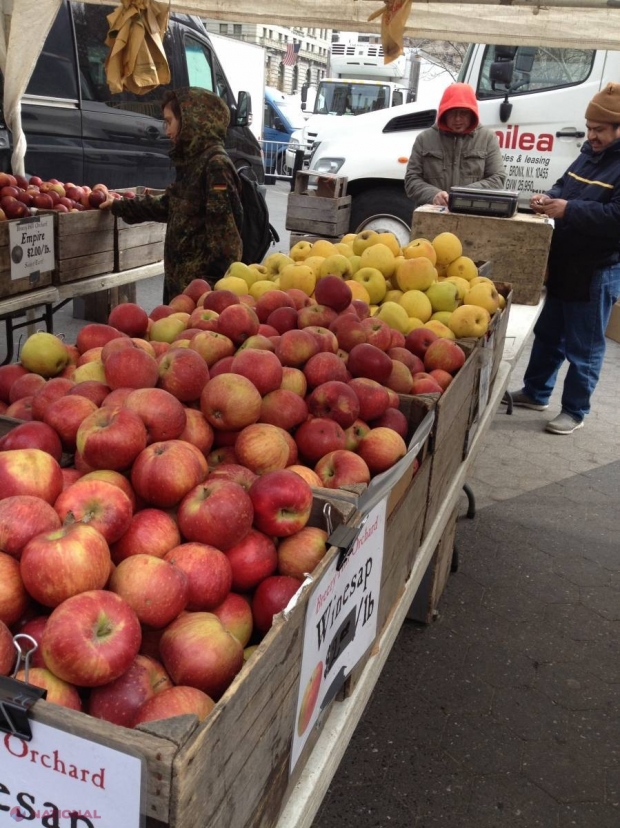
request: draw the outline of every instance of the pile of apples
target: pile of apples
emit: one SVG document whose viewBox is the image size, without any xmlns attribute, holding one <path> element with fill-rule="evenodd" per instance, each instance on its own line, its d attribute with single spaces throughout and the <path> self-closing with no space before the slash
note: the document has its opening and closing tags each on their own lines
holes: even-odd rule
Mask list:
<svg viewBox="0 0 620 828">
<path fill-rule="evenodd" d="M 97 209 L 108 197 L 117 198 L 135 198 L 135 193 L 128 191 L 121 194 L 107 188 L 105 184 L 97 184 L 92 188 L 86 185 L 78 186 L 72 183 L 64 183 L 54 178 L 45 181 L 37 176 L 27 177 L 0 172 L 0 221 L 24 218 L 31 215 L 38 210 L 53 210 L 66 213 Z"/>
<path fill-rule="evenodd" d="M 453 233 L 442 233 L 432 240 L 417 239 L 402 248 L 393 234 L 367 230 L 357 234 L 347 234 L 338 244 L 322 239 L 315 242 L 301 241 L 292 247 L 288 256 L 282 253 L 272 254 L 260 265 L 233 264 L 224 278 L 216 286 L 242 293 L 249 292 L 255 299 L 270 290 L 296 288 L 313 297 L 323 278 L 329 275 L 339 276 L 351 289 L 353 297 L 369 305 L 371 316 L 381 319 L 394 329 L 406 335 L 416 328 L 425 327 L 440 337 L 454 339 L 484 336 L 494 313 L 505 307 L 505 300 L 497 291 L 492 281 L 478 275 L 478 269 L 471 259 L 462 255 L 461 241 Z"/>
</svg>

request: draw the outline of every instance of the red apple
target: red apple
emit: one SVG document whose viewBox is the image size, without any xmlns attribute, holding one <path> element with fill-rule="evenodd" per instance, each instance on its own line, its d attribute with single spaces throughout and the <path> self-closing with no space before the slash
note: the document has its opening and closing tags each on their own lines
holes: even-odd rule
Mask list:
<svg viewBox="0 0 620 828">
<path fill-rule="evenodd" d="M 322 278 L 317 282 L 315 290 L 315 297 L 317 302 L 321 305 L 327 306 L 337 312 L 343 311 L 351 303 L 352 297 L 352 293 L 350 288 L 343 279 L 335 275 L 329 275 Z"/>
<path fill-rule="evenodd" d="M 74 468 L 62 468 L 63 482 L 63 491 L 67 489 L 71 485 L 83 476 L 85 472 L 81 470 Z"/>
<path fill-rule="evenodd" d="M 214 377 L 207 383 L 202 392 L 200 402 L 201 410 L 208 422 L 216 429 L 231 430 L 237 430 L 256 422 L 260 416 L 261 402 L 261 394 L 250 380 L 240 374 L 228 373 Z"/>
<path fill-rule="evenodd" d="M 12 634 L 6 624 L 0 620 L 0 676 L 6 676 L 12 673 L 16 658 L 17 652 L 14 646 Z M 250 621 L 251 619 L 251 610 L 250 612 Z"/>
<path fill-rule="evenodd" d="M 277 356 L 269 351 L 249 349 L 238 352 L 234 358 L 231 367 L 231 373 L 239 374 L 249 379 L 262 396 L 280 388 L 283 374 L 282 366 Z"/>
<path fill-rule="evenodd" d="M 28 373 L 14 380 L 11 386 L 9 394 L 9 402 L 13 403 L 23 398 L 32 396 L 45 387 L 47 381 L 41 375 L 34 373 Z"/>
<path fill-rule="evenodd" d="M 61 520 L 51 505 L 39 497 L 23 495 L 3 498 L 0 502 L 0 550 L 19 559 L 23 548 L 34 536 L 45 533 L 61 528 Z"/>
<path fill-rule="evenodd" d="M 306 466 L 298 464 L 287 466 L 287 470 L 295 473 L 299 476 L 312 487 L 319 487 L 322 485 L 319 477 L 313 470 Z"/>
<path fill-rule="evenodd" d="M 226 290 L 209 291 L 204 297 L 203 306 L 206 309 L 214 310 L 219 314 L 221 314 L 225 308 L 241 303 L 238 296 L 230 291 Z"/>
<path fill-rule="evenodd" d="M 366 342 L 376 347 L 385 352 L 391 347 L 391 328 L 381 319 L 377 317 L 370 317 L 361 321 L 363 330 L 366 332 Z"/>
<path fill-rule="evenodd" d="M 351 314 L 341 314 L 330 324 L 329 328 L 336 336 L 340 347 L 349 353 L 356 345 L 366 343 L 366 333 L 359 319 L 355 316 Z"/>
<path fill-rule="evenodd" d="M 42 638 L 42 652 L 46 667 L 63 680 L 82 687 L 96 687 L 109 683 L 123 674 L 130 666 L 139 650 L 141 638 L 140 624 L 133 610 L 123 599 L 109 591 L 96 590 L 79 594 L 65 601 L 53 611 L 48 620 Z"/>
<path fill-rule="evenodd" d="M 18 420 L 27 421 L 32 421 L 32 396 L 26 396 L 7 407 L 4 413 L 7 417 Z"/>
<path fill-rule="evenodd" d="M 18 495 L 29 495 L 42 498 L 47 502 L 53 504 L 62 490 L 63 483 L 61 470 L 58 463 L 51 455 L 39 449 L 17 449 L 0 452 L 0 490 L 3 498 Z"/>
<path fill-rule="evenodd" d="M 345 435 L 346 439 L 345 448 L 350 451 L 356 451 L 362 437 L 370 431 L 370 427 L 367 423 L 360 419 L 357 419 L 350 427 L 345 430 Z"/>
<path fill-rule="evenodd" d="M 221 358 L 210 367 L 210 379 L 224 373 L 231 373 L 231 367 L 234 360 L 234 355 L 230 355 Z"/>
<path fill-rule="evenodd" d="M 21 364 L 14 363 L 0 366 L 0 400 L 6 403 L 11 402 L 10 397 L 10 389 L 14 382 L 21 377 L 29 373 Z"/>
<path fill-rule="evenodd" d="M 88 524 L 101 533 L 108 543 L 116 542 L 127 530 L 131 523 L 133 509 L 129 497 L 117 486 L 102 480 L 86 480 L 80 479 L 60 494 L 53 506 L 63 522 L 67 524 L 75 522 Z"/>
<path fill-rule="evenodd" d="M 169 316 L 174 313 L 173 309 L 166 305 L 158 305 L 150 312 L 149 317 L 152 321 L 156 321 L 160 319 L 165 318 Z"/>
<path fill-rule="evenodd" d="M 424 356 L 427 349 L 431 343 L 438 339 L 437 335 L 431 329 L 421 328 L 416 328 L 406 335 L 405 342 L 405 348 L 422 360 L 424 360 Z"/>
<path fill-rule="evenodd" d="M 260 583 L 254 594 L 252 602 L 252 609 L 255 627 L 259 632 L 266 633 L 271 627 L 275 616 L 284 610 L 292 598 L 297 592 L 301 586 L 301 580 L 287 576 L 271 576 Z"/>
<path fill-rule="evenodd" d="M 346 383 L 337 381 L 329 381 L 318 386 L 310 395 L 307 403 L 310 414 L 318 418 L 327 418 L 335 421 L 344 429 L 353 424 L 360 414 L 360 405 L 354 390 L 349 387 Z"/>
<path fill-rule="evenodd" d="M 170 679 L 162 665 L 153 658 L 138 654 L 128 669 L 119 678 L 101 687 L 93 688 L 89 696 L 88 707 L 89 715 L 112 722 L 114 724 L 132 728 L 135 717 L 142 706 L 159 693 L 172 687 Z"/>
<path fill-rule="evenodd" d="M 49 616 L 47 615 L 35 615 L 28 620 L 22 625 L 14 629 L 22 633 L 28 635 L 36 641 L 37 645 L 37 649 L 32 652 L 30 656 L 30 667 L 41 667 L 45 668 L 45 664 L 41 650 L 41 641 L 43 632 Z"/>
<path fill-rule="evenodd" d="M 240 484 L 247 492 L 256 478 L 257 480 L 257 475 L 244 466 L 233 463 L 221 463 L 210 472 L 210 479 L 223 479 L 228 480 Z"/>
<path fill-rule="evenodd" d="M 74 383 L 69 379 L 62 377 L 56 377 L 49 380 L 39 389 L 34 393 L 32 407 L 33 419 L 38 420 L 43 420 L 43 415 L 47 406 L 51 403 L 65 395 L 74 387 Z"/>
<path fill-rule="evenodd" d="M 83 364 L 83 363 L 88 355 L 99 352 L 99 360 L 105 364 L 112 353 L 121 350 L 130 349 L 134 349 L 137 347 L 133 338 L 125 337 L 110 340 L 110 341 L 100 349 L 93 349 L 87 352 L 78 359 L 78 365 Z M 153 356 L 152 352 L 150 355 Z"/>
<path fill-rule="evenodd" d="M 405 441 L 408 433 L 408 422 L 406 416 L 399 410 L 395 408 L 388 408 L 378 419 L 374 420 L 370 424 L 371 428 L 375 428 L 382 427 L 391 428 L 399 434 Z"/>
<path fill-rule="evenodd" d="M 334 321 L 338 315 L 332 308 L 319 304 L 312 304 L 301 309 L 298 313 L 298 328 L 303 329 L 310 327 L 317 327 L 328 328 Z"/>
<path fill-rule="evenodd" d="M 105 363 L 106 384 L 112 389 L 129 387 L 138 389 L 155 387 L 159 377 L 157 360 L 145 351 L 137 348 L 133 347 L 120 351 L 116 351 L 110 354 Z"/>
<path fill-rule="evenodd" d="M 208 472 L 208 465 L 202 453 L 190 444 L 179 440 L 171 440 L 152 444 L 142 451 L 133 464 L 131 475 L 131 481 L 137 495 L 148 505 L 166 509 L 175 506 L 189 492 L 205 478 Z"/>
<path fill-rule="evenodd" d="M 259 319 L 259 323 L 266 323 L 271 313 L 280 308 L 285 307 L 296 310 L 294 301 L 288 294 L 280 290 L 273 290 L 265 293 L 257 300 L 255 311 Z"/>
<path fill-rule="evenodd" d="M 105 383 L 94 380 L 88 380 L 71 385 L 71 389 L 67 392 L 67 396 L 77 395 L 85 397 L 94 403 L 97 407 L 101 406 L 111 390 Z"/>
<path fill-rule="evenodd" d="M 324 418 L 314 418 L 303 423 L 296 432 L 295 437 L 299 452 L 306 461 L 313 465 L 326 454 L 337 449 L 344 449 L 346 444 L 345 434 L 341 426 L 335 421 Z"/>
<path fill-rule="evenodd" d="M 255 529 L 251 529 L 243 539 L 227 550 L 226 554 L 232 570 L 232 589 L 242 592 L 248 592 L 252 590 L 265 578 L 275 573 L 277 566 L 278 558 L 275 545 L 270 537 Z"/>
<path fill-rule="evenodd" d="M 207 457 L 209 468 L 212 470 L 221 465 L 237 464 L 237 458 L 233 446 L 222 446 L 211 451 Z"/>
<path fill-rule="evenodd" d="M 410 394 L 413 380 L 412 376 L 410 371 L 404 363 L 397 360 L 392 360 L 392 371 L 386 383 L 387 387 L 400 394 Z"/>
<path fill-rule="evenodd" d="M 214 311 L 199 307 L 192 312 L 188 321 L 189 327 L 195 329 L 217 331 L 218 329 L 218 324 L 219 314 Z"/>
<path fill-rule="evenodd" d="M 318 345 L 315 338 L 311 334 L 306 331 L 300 330 L 291 330 L 284 333 L 280 338 L 276 345 L 275 354 L 283 365 L 291 367 L 298 367 L 304 365 L 308 359 L 318 352 Z"/>
<path fill-rule="evenodd" d="M 214 441 L 214 431 L 201 412 L 195 409 L 187 408 L 185 412 L 186 414 L 186 427 L 179 437 L 179 440 L 188 442 L 195 446 L 205 455 L 210 452 Z"/>
<path fill-rule="evenodd" d="M 141 623 L 151 628 L 164 628 L 169 624 L 186 608 L 188 600 L 188 579 L 182 571 L 167 560 L 146 554 L 131 555 L 117 565 L 110 579 L 109 589 L 124 599 L 133 609 Z"/>
<path fill-rule="evenodd" d="M 49 454 L 59 462 L 62 455 L 62 446 L 57 433 L 51 426 L 41 422 L 33 421 L 31 422 L 24 422 L 9 431 L 0 441 L 0 451 L 14 450 L 24 448 L 37 448 Z"/>
<path fill-rule="evenodd" d="M 360 484 L 367 484 L 370 480 L 370 470 L 364 459 L 352 451 L 346 450 L 336 450 L 322 457 L 315 466 L 314 470 L 320 479 L 322 487 L 334 489 Z"/>
<path fill-rule="evenodd" d="M 101 404 L 101 407 L 110 408 L 119 408 L 124 406 L 124 403 L 128 396 L 133 393 L 137 389 L 129 388 L 121 388 L 109 392 L 109 393 Z"/>
<path fill-rule="evenodd" d="M 112 339 L 122 337 L 127 335 L 108 325 L 97 323 L 90 323 L 81 328 L 78 333 L 76 340 L 76 345 L 81 355 L 86 351 L 96 347 L 103 347 L 106 343 Z"/>
<path fill-rule="evenodd" d="M 102 480 L 116 486 L 127 495 L 132 505 L 132 513 L 135 512 L 137 505 L 136 497 L 132 487 L 126 476 L 117 471 L 106 469 L 98 469 L 96 470 L 83 473 L 79 479 L 83 481 Z"/>
<path fill-rule="evenodd" d="M 403 438 L 391 428 L 379 427 L 373 429 L 361 440 L 357 450 L 359 455 L 367 464 L 372 475 L 378 474 L 390 468 L 407 453 L 407 448 Z"/>
<path fill-rule="evenodd" d="M 302 370 L 293 367 L 283 366 L 283 377 L 281 387 L 284 390 L 289 390 L 303 398 L 305 397 L 307 389 L 307 381 Z"/>
<path fill-rule="evenodd" d="M 414 375 L 412 383 L 411 394 L 415 395 L 424 394 L 442 394 L 443 390 L 442 386 L 438 384 L 436 380 L 428 374 L 424 373 Z"/>
<path fill-rule="evenodd" d="M 181 533 L 187 540 L 214 546 L 224 552 L 245 537 L 251 528 L 253 516 L 252 501 L 249 494 L 238 484 L 225 480 L 208 478 L 205 482 L 198 485 L 185 496 L 178 507 L 177 520 Z M 257 481 L 251 486 L 250 493 L 254 488 Z"/>
<path fill-rule="evenodd" d="M 278 337 L 278 331 L 272 326 L 262 322 L 259 326 L 259 330 L 257 336 L 263 336 L 268 339 L 274 337 Z M 271 342 L 273 350 L 276 346 Z"/>
<path fill-rule="evenodd" d="M 189 296 L 197 303 L 201 296 L 211 291 L 211 287 L 205 279 L 198 278 L 192 280 L 183 291 L 183 293 Z"/>
<path fill-rule="evenodd" d="M 258 333 L 259 320 L 254 310 L 246 304 L 239 303 L 230 305 L 224 308 L 220 313 L 218 321 L 218 331 L 229 338 L 238 346 L 242 343 L 249 337 Z"/>
<path fill-rule="evenodd" d="M 246 646 L 250 640 L 253 628 L 253 620 L 251 606 L 249 601 L 246 597 L 233 593 L 229 593 L 225 600 L 216 608 L 213 610 L 213 614 L 217 616 L 225 629 L 233 635 L 238 640 L 242 647 Z"/>
<path fill-rule="evenodd" d="M 134 514 L 129 527 L 119 540 L 111 546 L 112 559 L 116 565 L 130 556 L 141 554 L 162 558 L 172 549 L 182 541 L 175 519 L 168 513 L 159 509 L 145 508 Z"/>
<path fill-rule="evenodd" d="M 185 429 L 187 420 L 184 406 L 177 398 L 167 391 L 161 388 L 140 388 L 127 395 L 123 403 L 123 407 L 135 413 L 142 419 L 147 431 L 147 444 L 177 439 Z"/>
<path fill-rule="evenodd" d="M 334 333 L 327 328 L 317 325 L 305 327 L 305 331 L 312 334 L 316 341 L 319 349 L 319 353 L 329 353 L 336 354 L 338 350 L 338 341 Z"/>
<path fill-rule="evenodd" d="M 258 475 L 278 469 L 284 469 L 288 464 L 289 446 L 278 427 L 269 424 L 257 423 L 246 427 L 240 433 L 235 443 L 235 453 L 240 464 L 245 466 Z"/>
<path fill-rule="evenodd" d="M 312 304 L 313 300 L 303 291 L 299 289 L 292 288 L 286 290 L 287 295 L 292 299 L 297 310 L 299 310 Z"/>
<path fill-rule="evenodd" d="M 68 598 L 87 591 L 102 589 L 108 581 L 111 561 L 109 548 L 105 539 L 96 529 L 84 524 L 77 523 L 35 536 L 23 548 L 20 561 L 20 572 L 25 586 L 31 596 L 43 606 L 56 607 Z"/>
<path fill-rule="evenodd" d="M 185 715 L 195 715 L 199 721 L 204 721 L 216 704 L 208 695 L 193 687 L 185 686 L 174 686 L 163 690 L 145 702 L 135 715 L 133 719 L 133 726 L 136 727 L 140 724 Z"/>
<path fill-rule="evenodd" d="M 308 409 L 306 402 L 298 395 L 291 391 L 279 388 L 264 396 L 262 400 L 259 422 L 277 426 L 288 431 L 299 425 L 307 419 Z"/>
<path fill-rule="evenodd" d="M 364 377 L 372 379 L 382 384 L 387 383 L 392 371 L 392 361 L 385 352 L 370 344 L 363 343 L 356 346 L 350 351 L 347 366 L 353 377 Z"/>
<path fill-rule="evenodd" d="M 430 371 L 440 369 L 454 376 L 463 365 L 466 358 L 464 351 L 456 342 L 445 338 L 438 338 L 427 347 L 424 357 L 424 366 L 426 371 Z"/>
<path fill-rule="evenodd" d="M 187 294 L 181 294 L 172 298 L 168 305 L 173 309 L 175 313 L 181 312 L 191 314 L 196 308 L 196 302 Z"/>
<path fill-rule="evenodd" d="M 194 686 L 215 699 L 220 698 L 243 666 L 243 647 L 235 637 L 225 629 L 217 616 L 204 612 L 182 614 L 164 632 L 160 641 L 160 651 L 164 665 L 175 684 Z"/>
<path fill-rule="evenodd" d="M 434 369 L 429 372 L 429 376 L 433 378 L 441 387 L 444 392 L 451 383 L 453 379 L 452 375 L 446 371 L 441 369 Z"/>
<path fill-rule="evenodd" d="M 147 430 L 140 416 L 127 408 L 99 408 L 82 421 L 76 434 L 76 446 L 84 460 L 90 467 L 97 469 L 127 470 L 147 445 Z"/>
<path fill-rule="evenodd" d="M 377 418 L 383 414 L 389 406 L 389 397 L 387 391 L 380 383 L 368 378 L 360 377 L 350 381 L 349 386 L 355 393 L 360 404 L 359 417 L 366 422 Z"/>
<path fill-rule="evenodd" d="M 47 691 L 45 698 L 46 702 L 62 706 L 73 710 L 82 711 L 82 703 L 77 689 L 71 684 L 59 678 L 43 666 L 31 667 L 28 674 L 28 683 Z M 24 670 L 19 670 L 16 677 L 19 681 L 26 681 L 26 675 Z"/>
<path fill-rule="evenodd" d="M 307 526 L 293 535 L 281 541 L 278 547 L 278 570 L 279 574 L 302 580 L 316 568 L 327 552 L 327 532 L 319 528 Z"/>
<path fill-rule="evenodd" d="M 284 306 L 277 308 L 267 317 L 266 324 L 275 330 L 276 334 L 282 334 L 290 330 L 298 328 L 298 316 L 299 312 L 293 307 Z"/>
<path fill-rule="evenodd" d="M 53 200 L 49 194 L 45 193 L 37 193 L 33 195 L 33 206 L 38 209 L 45 210 L 50 210 L 53 208 L 54 204 Z"/>
<path fill-rule="evenodd" d="M 103 347 L 99 346 L 90 349 L 81 354 L 77 362 L 77 367 L 93 362 L 102 362 Z M 130 340 L 127 340 L 130 344 L 126 347 L 134 347 Z"/>
<path fill-rule="evenodd" d="M 232 585 L 232 569 L 226 555 L 218 549 L 212 546 L 200 543 L 187 543 L 178 545 L 166 553 L 165 560 L 176 567 L 184 573 L 188 584 L 187 601 L 187 610 L 192 611 L 211 611 L 220 605 L 229 593 Z"/>
<path fill-rule="evenodd" d="M 10 627 L 18 621 L 27 610 L 30 602 L 30 597 L 24 585 L 20 572 L 20 564 L 16 559 L 5 553 L 0 551 L 0 621 Z"/>
<path fill-rule="evenodd" d="M 182 402 L 189 402 L 199 399 L 201 393 L 209 378 L 209 370 L 207 365 L 199 354 L 188 348 L 172 348 L 158 359 L 159 380 L 158 385 Z"/>
<path fill-rule="evenodd" d="M 266 534 L 284 537 L 293 534 L 305 526 L 309 518 L 312 506 L 312 491 L 309 485 L 297 475 L 284 469 L 264 474 L 255 481 L 250 490 L 249 494 L 254 510 L 254 526 Z"/>
</svg>

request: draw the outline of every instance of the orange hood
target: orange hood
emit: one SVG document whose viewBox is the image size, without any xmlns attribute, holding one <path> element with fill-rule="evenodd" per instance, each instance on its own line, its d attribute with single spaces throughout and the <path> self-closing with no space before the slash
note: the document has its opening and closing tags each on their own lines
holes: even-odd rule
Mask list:
<svg viewBox="0 0 620 828">
<path fill-rule="evenodd" d="M 467 132 L 472 132 L 479 125 L 479 117 L 478 106 L 474 90 L 469 84 L 461 83 L 454 83 L 445 90 L 440 102 L 438 111 L 437 124 L 439 128 L 445 131 L 450 131 L 443 120 L 446 113 L 451 109 L 457 108 L 470 110 L 473 116 L 471 125 Z"/>
</svg>

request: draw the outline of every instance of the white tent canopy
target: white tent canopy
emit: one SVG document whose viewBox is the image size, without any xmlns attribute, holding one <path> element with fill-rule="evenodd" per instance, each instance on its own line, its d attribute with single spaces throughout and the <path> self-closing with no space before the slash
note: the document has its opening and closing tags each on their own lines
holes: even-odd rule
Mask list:
<svg viewBox="0 0 620 828">
<path fill-rule="evenodd" d="M 405 34 L 418 38 L 512 45 L 537 45 L 620 50 L 620 0 L 467 0 L 413 1 Z M 23 173 L 26 145 L 21 126 L 21 102 L 40 52 L 63 0 L 0 0 L 0 67 L 4 75 L 4 116 L 14 135 L 13 172 Z M 171 11 L 230 21 L 362 31 L 379 31 L 380 21 L 367 22 L 368 16 L 383 5 L 375 0 L 271 0 L 171 0 Z M 120 4 L 104 0 L 84 0 L 88 2 L 116 6 Z M 102 41 L 107 33 L 101 32 Z"/>
</svg>

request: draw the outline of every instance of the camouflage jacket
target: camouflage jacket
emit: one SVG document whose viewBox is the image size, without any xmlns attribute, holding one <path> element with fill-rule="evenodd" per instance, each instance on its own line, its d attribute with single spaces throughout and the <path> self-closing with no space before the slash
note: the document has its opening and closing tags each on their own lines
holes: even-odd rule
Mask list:
<svg viewBox="0 0 620 828">
<path fill-rule="evenodd" d="M 112 204 L 112 213 L 130 223 L 149 221 L 167 222 L 164 256 L 165 277 L 164 286 L 164 302 L 182 291 L 195 278 L 204 278 L 212 284 L 220 278 L 233 261 L 241 260 L 242 246 L 240 231 L 243 220 L 243 210 L 240 195 L 240 181 L 228 157 L 217 154 L 209 160 L 208 154 L 217 147 L 222 150 L 230 115 L 227 105 L 217 96 L 203 89 L 193 87 L 176 91 L 182 115 L 179 138 L 170 154 L 177 173 L 175 182 L 168 187 L 163 195 L 119 200 Z"/>
</svg>

